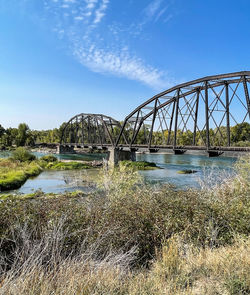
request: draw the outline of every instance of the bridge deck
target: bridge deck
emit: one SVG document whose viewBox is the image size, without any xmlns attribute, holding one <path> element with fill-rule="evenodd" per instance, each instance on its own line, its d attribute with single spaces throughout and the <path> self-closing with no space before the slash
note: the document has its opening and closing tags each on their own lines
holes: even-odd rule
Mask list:
<svg viewBox="0 0 250 295">
<path fill-rule="evenodd" d="M 171 145 L 151 145 L 150 147 L 147 145 L 141 144 L 131 145 L 121 144 L 117 146 L 117 148 L 126 149 L 134 149 L 141 150 L 139 149 L 157 150 L 161 149 L 162 150 L 190 150 L 205 151 L 209 150 L 214 151 L 220 151 L 227 152 L 225 151 L 242 152 L 250 152 L 250 147 L 241 147 L 233 146 L 229 147 L 217 146 L 211 146 L 208 150 L 206 146 L 178 146 L 174 147 Z M 107 144 L 103 145 L 99 144 L 85 144 L 73 143 L 69 143 L 67 144 L 63 144 L 61 145 L 83 148 L 113 148 L 113 144 Z"/>
</svg>

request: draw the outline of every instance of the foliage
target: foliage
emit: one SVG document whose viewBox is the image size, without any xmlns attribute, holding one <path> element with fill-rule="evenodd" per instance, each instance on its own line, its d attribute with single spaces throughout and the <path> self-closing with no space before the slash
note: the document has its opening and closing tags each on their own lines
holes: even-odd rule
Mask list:
<svg viewBox="0 0 250 295">
<path fill-rule="evenodd" d="M 36 159 L 35 155 L 32 154 L 26 149 L 22 147 L 18 147 L 17 149 L 12 152 L 12 157 L 13 159 L 21 162 L 32 161 Z"/>
<path fill-rule="evenodd" d="M 129 294 L 133 295 L 138 294 L 180 294 L 248 294 L 250 289 L 249 272 L 249 253 L 250 247 L 249 232 L 250 184 L 249 180 L 250 162 L 249 156 L 239 160 L 236 166 L 237 176 L 213 188 L 205 188 L 201 191 L 174 191 L 168 186 L 156 189 L 145 184 L 141 176 L 133 169 L 122 165 L 113 169 L 102 170 L 99 177 L 99 191 L 86 195 L 81 192 L 45 195 L 40 191 L 28 196 L 18 197 L 7 196 L 0 201 L 0 286 L 2 294 L 39 294 L 43 295 L 54 294 Z M 5 169 L 14 170 L 18 167 L 16 161 L 8 159 L 0 161 L 1 173 Z M 38 164 L 22 162 L 18 164 L 27 168 Z"/>
<path fill-rule="evenodd" d="M 4 239 L 5 247 L 9 251 L 15 246 L 11 242 L 11 234 L 16 225 L 27 226 L 34 234 L 33 239 L 38 241 L 41 235 L 46 235 L 50 230 L 51 224 L 56 224 L 64 215 L 67 228 L 62 253 L 64 256 L 70 251 L 78 251 L 84 240 L 86 245 L 90 246 L 98 240 L 102 233 L 102 241 L 98 248 L 98 252 L 101 257 L 110 251 L 129 250 L 136 247 L 134 264 L 138 266 L 149 265 L 152 258 L 156 258 L 159 247 L 170 238 L 177 234 L 181 236 L 184 243 L 190 243 L 198 247 L 211 248 L 223 246 L 233 243 L 235 234 L 249 236 L 249 221 L 250 207 L 248 174 L 241 170 L 235 179 L 231 179 L 215 188 L 199 191 L 175 191 L 167 186 L 161 189 L 146 185 L 138 173 L 132 169 L 123 166 L 107 171 L 103 170 L 99 177 L 100 183 L 98 192 L 88 195 L 79 193 L 69 198 L 69 194 L 52 195 L 52 197 L 39 195 L 39 198 L 34 197 L 32 201 L 8 198 L 0 202 L 0 238 Z M 39 235 L 35 236 L 36 228 L 39 228 Z"/>
<path fill-rule="evenodd" d="M 159 169 L 161 168 L 157 167 L 155 163 L 143 161 L 133 161 L 123 160 L 125 161 L 120 161 L 119 164 L 120 166 L 124 166 L 135 169 L 136 170 L 150 170 Z"/>
<path fill-rule="evenodd" d="M 77 162 L 73 162 L 73 161 L 71 162 L 51 162 L 47 164 L 46 169 L 55 170 L 71 170 L 88 169 L 92 167 L 88 165 L 83 163 Z"/>
<path fill-rule="evenodd" d="M 36 130 L 30 130 L 28 124 L 22 123 L 16 128 L 10 128 L 4 129 L 1 125 L 0 130 L 0 144 L 7 146 L 15 145 L 19 146 L 23 146 L 27 145 L 31 146 L 35 144 L 46 143 L 59 143 L 61 138 L 63 129 L 66 123 L 63 123 L 59 128 L 55 128 L 51 130 L 44 130 L 40 131 Z M 230 127 L 230 136 L 231 140 L 235 146 L 250 146 L 250 124 L 246 122 Z M 225 126 L 221 126 L 219 131 L 218 128 L 209 130 L 211 145 L 218 146 L 223 146 L 227 145 L 227 129 Z M 170 140 L 170 144 L 173 144 L 174 134 L 173 130 L 169 135 L 167 130 L 163 130 L 163 132 L 154 131 L 152 135 L 152 144 L 161 144 Z M 177 145 L 192 145 L 194 135 L 191 130 L 177 130 Z M 135 141 L 136 144 L 146 144 L 150 131 L 150 126 L 145 124 L 139 131 Z M 197 145 L 205 145 L 206 137 L 206 130 L 198 131 L 197 129 L 196 136 Z M 131 125 L 124 131 L 127 138 L 132 137 L 134 128 Z M 117 137 L 119 135 L 120 129 L 114 126 L 114 133 Z M 71 141 L 75 141 L 74 135 L 71 133 Z M 124 139 L 122 138 L 120 143 L 124 143 Z"/>
<path fill-rule="evenodd" d="M 192 174 L 198 172 L 195 170 L 187 169 L 185 170 L 180 170 L 176 173 L 181 174 Z"/>
<path fill-rule="evenodd" d="M 39 159 L 42 161 L 44 161 L 48 163 L 51 162 L 57 162 L 58 160 L 58 158 L 53 155 L 46 155 L 44 156 L 43 156 Z"/>
</svg>

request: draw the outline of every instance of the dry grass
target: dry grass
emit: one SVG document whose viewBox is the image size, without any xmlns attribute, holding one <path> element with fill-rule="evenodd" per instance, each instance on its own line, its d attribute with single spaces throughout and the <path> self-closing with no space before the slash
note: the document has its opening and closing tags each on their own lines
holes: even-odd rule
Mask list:
<svg viewBox="0 0 250 295">
<path fill-rule="evenodd" d="M 249 218 L 250 214 L 249 197 L 249 177 L 250 165 L 249 158 L 244 158 L 237 163 L 238 170 L 236 178 L 225 181 L 213 189 L 204 189 L 200 191 L 177 192 L 168 187 L 156 191 L 151 187 L 146 186 L 136 172 L 125 169 L 104 171 L 100 178 L 100 192 L 83 198 L 79 195 L 69 198 L 65 195 L 57 198 L 38 198 L 31 201 L 10 199 L 0 202 L 0 295 L 7 295 L 53 295 L 93 295 L 126 295 L 199 294 L 218 295 L 250 294 L 250 259 Z"/>
<path fill-rule="evenodd" d="M 250 270 L 250 240 L 237 237 L 233 245 L 214 249 L 203 249 L 195 247 L 189 244 L 185 244 L 179 236 L 172 237 L 158 252 L 157 257 L 149 269 L 132 270 L 130 266 L 133 259 L 135 248 L 126 253 L 108 254 L 100 260 L 94 248 L 88 249 L 74 257 L 69 256 L 64 258 L 60 256 L 60 240 L 64 234 L 54 228 L 53 235 L 43 241 L 44 245 L 27 246 L 26 250 L 22 249 L 16 262 L 15 268 L 8 272 L 6 276 L 2 278 L 0 294 L 5 295 L 17 295 L 21 294 L 30 295 L 38 294 L 43 295 L 53 295 L 72 294 L 80 295 L 101 294 L 113 295 L 122 294 L 136 295 L 191 294 L 225 295 L 236 294 L 249 294 L 250 288 L 249 274 Z"/>
</svg>

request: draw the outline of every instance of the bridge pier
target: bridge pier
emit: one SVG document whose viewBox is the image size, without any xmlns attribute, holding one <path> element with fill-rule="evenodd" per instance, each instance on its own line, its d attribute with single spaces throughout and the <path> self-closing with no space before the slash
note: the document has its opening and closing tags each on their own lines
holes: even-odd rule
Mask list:
<svg viewBox="0 0 250 295">
<path fill-rule="evenodd" d="M 136 155 L 135 150 L 124 150 L 117 148 L 110 148 L 108 151 L 108 163 L 110 166 L 114 166 L 117 165 L 119 161 L 127 160 L 136 161 Z"/>
<path fill-rule="evenodd" d="M 183 154 L 187 151 L 184 149 L 173 149 L 175 155 L 178 155 Z"/>
<path fill-rule="evenodd" d="M 59 144 L 58 146 L 57 144 L 57 152 L 56 152 L 57 154 L 70 153 L 75 153 L 74 148 L 74 146 L 67 145 L 63 145 Z"/>
<path fill-rule="evenodd" d="M 223 151 L 215 150 L 208 150 L 207 153 L 208 151 L 208 156 L 211 157 L 217 157 L 223 154 L 224 152 Z"/>
</svg>

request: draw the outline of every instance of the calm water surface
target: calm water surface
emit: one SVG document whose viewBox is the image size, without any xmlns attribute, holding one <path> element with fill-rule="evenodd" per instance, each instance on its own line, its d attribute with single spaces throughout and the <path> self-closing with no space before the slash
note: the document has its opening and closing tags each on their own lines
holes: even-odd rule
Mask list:
<svg viewBox="0 0 250 295">
<path fill-rule="evenodd" d="M 197 155 L 185 154 L 181 155 L 165 154 L 137 154 L 137 160 L 147 161 L 150 162 L 154 162 L 163 169 L 157 170 L 141 171 L 141 174 L 145 176 L 146 180 L 154 183 L 158 182 L 163 183 L 170 183 L 174 185 L 179 188 L 185 189 L 191 187 L 199 188 L 201 182 L 208 182 L 214 184 L 218 183 L 224 178 L 232 175 L 234 171 L 233 166 L 237 159 L 236 157 L 227 157 L 219 156 L 221 157 L 210 158 L 205 155 Z M 178 171 L 187 169 L 188 170 L 194 170 L 198 173 L 190 174 L 179 174 Z"/>
<path fill-rule="evenodd" d="M 233 174 L 233 164 L 236 162 L 237 158 L 233 157 L 226 157 L 222 156 L 214 158 L 210 158 L 205 155 L 195 155 L 187 154 L 181 155 L 165 154 L 156 154 L 137 154 L 137 161 L 143 161 L 154 162 L 163 169 L 158 170 L 140 171 L 147 181 L 153 183 L 170 183 L 180 189 L 186 189 L 192 187 L 199 188 L 202 181 L 208 182 L 212 185 L 218 183 L 224 178 Z M 27 180 L 25 184 L 20 189 L 10 192 L 15 193 L 30 193 L 40 189 L 47 193 L 52 192 L 57 193 L 67 191 L 81 190 L 87 192 L 93 190 L 95 187 L 93 181 L 98 175 L 98 169 L 88 169 L 90 170 L 76 171 L 45 171 L 35 178 Z M 76 160 L 100 160 L 106 155 L 102 154 L 86 154 L 82 155 L 78 154 L 64 154 L 56 155 L 59 159 Z M 198 173 L 190 174 L 179 174 L 178 171 L 186 169 L 196 170 Z M 6 157 L 10 155 L 5 152 L 0 152 L 0 157 Z M 38 157 L 44 156 L 44 153 L 33 153 Z"/>
</svg>

